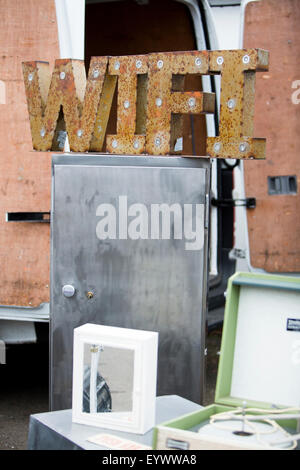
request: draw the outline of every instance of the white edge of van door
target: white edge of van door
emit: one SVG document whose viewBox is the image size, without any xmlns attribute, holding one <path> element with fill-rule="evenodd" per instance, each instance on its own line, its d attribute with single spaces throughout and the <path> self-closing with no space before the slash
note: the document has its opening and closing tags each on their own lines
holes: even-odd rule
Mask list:
<svg viewBox="0 0 300 470">
<path fill-rule="evenodd" d="M 235 232 L 233 253 L 237 253 L 238 255 L 236 259 L 236 271 L 266 272 L 263 269 L 255 268 L 251 265 L 249 236 L 247 216 L 247 206 L 235 207 Z M 242 199 L 246 198 L 244 176 L 244 162 L 240 160 L 240 164 L 234 170 L 234 180 L 233 199 Z M 239 38 L 238 48 L 244 48 L 244 26 L 245 12 L 247 4 L 258 0 L 242 0 L 241 2 Z"/>
<path fill-rule="evenodd" d="M 55 0 L 57 22 L 58 28 L 58 34 L 60 54 L 60 58 L 67 58 L 84 60 L 84 41 L 85 19 L 85 0 Z"/>
</svg>

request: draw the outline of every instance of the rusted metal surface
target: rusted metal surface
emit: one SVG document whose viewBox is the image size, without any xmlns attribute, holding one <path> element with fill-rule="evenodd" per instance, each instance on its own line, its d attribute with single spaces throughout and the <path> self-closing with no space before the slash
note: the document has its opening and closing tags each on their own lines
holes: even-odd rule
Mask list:
<svg viewBox="0 0 300 470">
<path fill-rule="evenodd" d="M 182 121 L 177 122 L 177 128 L 171 139 L 171 118 L 172 114 L 182 114 L 187 113 L 191 114 L 210 113 L 214 113 L 214 94 L 205 93 L 197 91 L 193 92 L 172 91 L 172 76 L 183 76 L 187 74 L 207 74 L 208 70 L 208 52 L 191 51 L 187 52 L 165 53 L 151 54 L 149 58 L 147 114 L 146 150 L 148 154 L 159 155 L 167 155 L 173 151 L 176 138 L 182 135 Z M 177 82 L 174 89 L 183 88 L 183 79 L 180 84 L 177 77 Z"/>
<path fill-rule="evenodd" d="M 108 61 L 108 57 L 92 57 L 87 80 L 83 61 L 67 59 L 56 59 L 54 71 L 51 78 L 48 62 L 28 62 L 23 64 L 24 80 L 30 119 L 33 145 L 34 149 L 44 151 L 53 149 L 52 144 L 61 106 L 63 107 L 63 114 L 71 151 L 84 152 L 89 150 L 93 134 Z M 102 120 L 101 130 L 97 129 L 97 134 L 94 140 L 94 148 L 105 133 L 109 110 L 107 109 Z M 106 88 L 107 96 L 112 98 L 115 84 L 111 83 Z"/>
<path fill-rule="evenodd" d="M 252 158 L 261 159 L 265 158 L 265 147 L 266 143 L 265 139 L 253 138 L 253 123 L 254 107 L 255 85 L 255 71 L 268 71 L 268 52 L 258 49 L 243 49 L 245 50 L 217 51 L 210 51 L 210 63 L 209 67 L 210 73 L 221 73 L 221 81 L 220 116 L 219 137 L 209 137 L 207 140 L 207 152 L 211 157 L 228 158 Z"/>
<path fill-rule="evenodd" d="M 300 72 L 299 68 L 300 46 L 299 26 L 300 22 L 300 0 L 265 0 L 261 2 L 252 2 L 248 4 L 245 13 L 245 24 L 244 43 L 246 47 L 255 47 L 259 44 L 264 48 L 270 50 L 270 69 L 268 73 L 259 74 L 257 78 L 254 123 L 255 135 L 267 137 L 266 160 L 254 162 L 250 161 L 244 162 L 245 187 L 246 197 L 256 197 L 256 208 L 247 212 L 251 266 L 271 272 L 300 272 L 300 134 L 299 130 L 300 116 L 300 100 L 295 98 L 300 97 Z M 268 177 L 275 177 L 293 174 L 297 181 L 297 187 L 289 194 L 271 195 L 268 190 Z"/>
<path fill-rule="evenodd" d="M 100 99 L 96 118 L 90 146 L 90 151 L 102 151 L 105 137 L 112 104 L 114 94 L 117 82 L 117 77 L 115 76 L 106 75 L 104 80 L 103 87 Z"/>
<path fill-rule="evenodd" d="M 102 149 L 117 78 L 118 82 L 117 134 L 107 134 L 106 149 L 109 153 L 164 155 L 175 153 L 176 140 L 183 135 L 183 114 L 215 113 L 215 94 L 198 91 L 185 91 L 184 82 L 187 75 L 221 74 L 220 136 L 207 138 L 207 154 L 213 157 L 224 158 L 265 158 L 265 139 L 253 138 L 253 128 L 255 77 L 256 70 L 268 70 L 268 52 L 258 49 L 227 51 L 196 51 L 155 53 L 144 55 L 121 56 L 109 57 L 92 57 L 88 79 L 86 80 L 83 62 L 65 59 L 57 60 L 51 80 L 47 63 L 33 62 L 23 64 L 24 76 L 34 148 L 40 150 L 51 150 L 55 146 L 53 140 L 61 107 L 62 105 L 64 122 L 58 124 L 67 131 L 71 150 L 79 152 Z"/>
<path fill-rule="evenodd" d="M 140 154 L 144 152 L 145 148 L 145 135 L 135 134 L 137 121 L 137 79 L 138 75 L 147 74 L 148 70 L 148 57 L 143 55 L 130 56 L 112 57 L 109 61 L 109 74 L 118 76 L 118 93 L 117 116 L 117 135 L 107 135 L 107 151 L 111 153 L 126 154 Z M 140 119 L 142 119 L 142 110 L 140 113 Z"/>
</svg>

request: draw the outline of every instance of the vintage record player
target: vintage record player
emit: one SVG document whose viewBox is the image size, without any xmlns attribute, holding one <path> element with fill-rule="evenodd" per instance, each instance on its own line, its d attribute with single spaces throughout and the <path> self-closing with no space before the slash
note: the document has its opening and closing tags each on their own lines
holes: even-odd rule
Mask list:
<svg viewBox="0 0 300 470">
<path fill-rule="evenodd" d="M 184 450 L 205 449 L 293 449 L 299 447 L 300 399 L 300 278 L 289 276 L 249 273 L 237 273 L 229 279 L 227 292 L 222 341 L 215 397 L 215 404 L 205 407 L 201 410 L 157 426 L 154 433 L 153 448 L 158 449 L 180 449 Z"/>
</svg>

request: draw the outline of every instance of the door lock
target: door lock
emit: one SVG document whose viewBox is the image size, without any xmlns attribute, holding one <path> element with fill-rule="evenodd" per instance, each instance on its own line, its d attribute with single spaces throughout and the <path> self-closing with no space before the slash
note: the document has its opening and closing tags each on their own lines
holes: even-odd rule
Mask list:
<svg viewBox="0 0 300 470">
<path fill-rule="evenodd" d="M 75 290 L 74 286 L 70 285 L 64 285 L 62 289 L 62 292 L 64 296 L 70 298 L 68 297 L 73 297 L 75 293 Z"/>
</svg>

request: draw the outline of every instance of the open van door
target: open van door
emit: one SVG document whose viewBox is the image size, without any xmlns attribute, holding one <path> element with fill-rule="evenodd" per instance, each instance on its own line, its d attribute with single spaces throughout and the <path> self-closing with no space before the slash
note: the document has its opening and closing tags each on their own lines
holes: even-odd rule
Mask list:
<svg viewBox="0 0 300 470">
<path fill-rule="evenodd" d="M 245 192 L 247 197 L 255 197 L 256 207 L 247 211 L 249 242 L 248 262 L 251 270 L 264 270 L 268 272 L 300 272 L 300 133 L 299 129 L 300 117 L 300 74 L 299 70 L 300 42 L 299 28 L 300 20 L 300 2 L 296 0 L 266 0 L 247 3 L 245 10 L 244 25 L 244 48 L 260 47 L 270 51 L 270 63 L 269 72 L 262 75 L 257 83 L 255 118 L 255 135 L 267 137 L 267 152 L 265 161 L 244 161 Z"/>
</svg>

